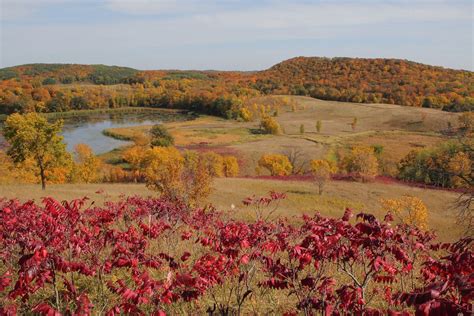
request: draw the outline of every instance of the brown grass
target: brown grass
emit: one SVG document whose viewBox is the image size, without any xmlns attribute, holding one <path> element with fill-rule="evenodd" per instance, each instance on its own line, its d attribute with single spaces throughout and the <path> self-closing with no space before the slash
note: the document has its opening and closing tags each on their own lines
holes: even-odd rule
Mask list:
<svg viewBox="0 0 474 316">
<path fill-rule="evenodd" d="M 263 195 L 272 190 L 287 193 L 288 198 L 282 202 L 275 216 L 282 216 L 294 221 L 304 213 L 311 214 L 317 211 L 326 216 L 342 216 L 346 207 L 350 207 L 356 212 L 368 212 L 380 216 L 386 215 L 381 210 L 380 198 L 397 198 L 405 194 L 409 194 L 421 198 L 429 208 L 429 227 L 436 230 L 441 239 L 445 241 L 453 240 L 459 237 L 460 230 L 455 224 L 454 211 L 452 205 L 457 197 L 456 193 L 444 191 L 417 188 L 396 184 L 364 183 L 340 181 L 332 181 L 327 184 L 326 191 L 322 196 L 317 195 L 317 189 L 311 182 L 270 180 L 238 178 L 218 178 L 214 184 L 215 190 L 208 201 L 218 208 L 230 212 L 231 216 L 242 219 L 252 218 L 252 212 L 244 207 L 241 202 L 245 197 L 255 195 Z M 39 185 L 8 185 L 0 186 L 0 195 L 9 198 L 17 198 L 24 201 L 30 199 L 40 200 L 43 196 L 51 196 L 60 200 L 67 200 L 87 196 L 98 204 L 107 199 L 117 200 L 121 194 L 149 196 L 157 194 L 147 190 L 143 184 L 64 184 L 62 185 L 51 185 L 47 187 L 46 191 L 42 191 Z"/>
</svg>

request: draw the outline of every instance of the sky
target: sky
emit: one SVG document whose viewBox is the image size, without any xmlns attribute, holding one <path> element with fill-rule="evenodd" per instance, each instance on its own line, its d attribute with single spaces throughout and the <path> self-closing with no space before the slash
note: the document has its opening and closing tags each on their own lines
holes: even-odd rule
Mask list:
<svg viewBox="0 0 474 316">
<path fill-rule="evenodd" d="M 139 69 L 262 70 L 288 58 L 299 56 L 398 58 L 451 68 L 473 70 L 474 65 L 473 46 L 473 0 L 398 0 L 386 1 L 364 0 L 240 0 L 1 0 L 0 35 L 0 68 L 29 63 L 71 63 L 116 65 L 133 67 Z"/>
</svg>

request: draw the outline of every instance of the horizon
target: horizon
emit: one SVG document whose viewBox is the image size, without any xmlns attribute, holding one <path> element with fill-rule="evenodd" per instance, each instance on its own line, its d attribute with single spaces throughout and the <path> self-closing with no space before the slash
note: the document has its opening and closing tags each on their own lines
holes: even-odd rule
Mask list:
<svg viewBox="0 0 474 316">
<path fill-rule="evenodd" d="M 473 70 L 472 15 L 472 2 L 463 0 L 449 1 L 402 0 L 378 2 L 370 0 L 346 1 L 268 1 L 164 0 L 139 0 L 135 1 L 119 0 L 2 0 L 0 68 L 36 63 L 94 64 L 117 65 L 143 70 L 188 70 L 253 71 L 264 70 L 282 61 L 299 56 L 316 56 L 360 58 L 394 58 L 453 69 Z"/>
<path fill-rule="evenodd" d="M 334 59 L 345 59 L 343 58 L 356 59 L 374 60 L 378 59 L 393 60 L 398 60 L 420 64 L 427 66 L 444 68 L 448 70 L 471 71 L 473 70 L 464 69 L 460 68 L 458 69 L 447 67 L 440 65 L 436 65 L 428 64 L 412 60 L 397 58 L 374 58 L 358 57 L 336 56 L 332 57 L 322 56 L 295 56 L 284 60 L 282 60 L 266 68 L 262 69 L 241 70 L 237 69 L 231 69 L 227 70 L 219 69 L 186 69 L 182 68 L 180 69 L 176 68 L 150 69 L 145 69 L 135 68 L 127 65 L 107 64 L 92 64 L 70 63 L 44 63 L 40 62 L 36 63 L 31 63 L 14 65 L 0 68 L 0 70 L 10 68 L 20 67 L 34 65 L 65 65 L 63 66 L 72 65 L 97 66 L 116 67 L 127 68 L 139 71 L 185 71 L 208 72 L 256 72 L 263 71 L 267 70 L 276 65 L 296 58 L 311 58 Z"/>
</svg>

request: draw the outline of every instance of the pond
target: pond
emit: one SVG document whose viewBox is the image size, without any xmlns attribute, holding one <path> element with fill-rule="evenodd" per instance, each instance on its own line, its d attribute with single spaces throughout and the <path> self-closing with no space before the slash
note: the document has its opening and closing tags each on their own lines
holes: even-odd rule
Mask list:
<svg viewBox="0 0 474 316">
<path fill-rule="evenodd" d="M 106 113 L 89 113 L 86 115 L 81 115 L 63 118 L 64 122 L 63 133 L 64 141 L 67 145 L 67 149 L 72 152 L 77 144 L 82 143 L 89 145 L 95 154 L 102 154 L 125 145 L 131 144 L 132 142 L 112 138 L 104 135 L 103 130 L 110 128 L 118 128 L 145 125 L 159 124 L 166 121 L 178 121 L 190 119 L 191 115 L 174 111 L 158 110 L 153 109 L 148 111 L 144 110 L 137 112 L 119 112 L 121 111 Z M 0 133 L 0 144 L 4 141 L 3 137 Z"/>
</svg>

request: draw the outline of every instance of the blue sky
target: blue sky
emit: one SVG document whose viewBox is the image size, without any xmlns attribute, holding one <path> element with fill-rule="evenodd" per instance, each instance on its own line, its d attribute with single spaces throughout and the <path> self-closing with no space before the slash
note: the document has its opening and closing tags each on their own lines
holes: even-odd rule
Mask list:
<svg viewBox="0 0 474 316">
<path fill-rule="evenodd" d="M 252 70 L 265 69 L 282 60 L 297 56 L 394 57 L 453 68 L 473 70 L 473 1 L 410 0 L 388 1 L 362 0 L 345 1 L 277 0 L 73 0 L 1 0 L 0 67 L 37 62 L 86 63 L 130 66 L 140 69 L 197 69 Z"/>
</svg>

